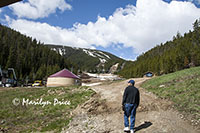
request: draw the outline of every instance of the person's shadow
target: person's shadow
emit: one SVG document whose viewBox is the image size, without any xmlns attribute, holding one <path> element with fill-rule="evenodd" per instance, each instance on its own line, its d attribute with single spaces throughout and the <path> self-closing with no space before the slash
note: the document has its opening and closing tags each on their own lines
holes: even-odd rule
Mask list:
<svg viewBox="0 0 200 133">
<path fill-rule="evenodd" d="M 134 128 L 134 132 L 136 132 L 143 129 L 150 127 L 152 124 L 153 123 L 149 122 L 145 121 L 144 123 L 139 126 Z M 131 132 L 126 132 L 129 133 Z"/>
<path fill-rule="evenodd" d="M 144 121 L 146 122 L 137 127 L 136 126 L 134 131 L 136 132 L 142 129 L 144 129 L 149 127 L 153 124 L 152 123 L 148 121 Z"/>
</svg>

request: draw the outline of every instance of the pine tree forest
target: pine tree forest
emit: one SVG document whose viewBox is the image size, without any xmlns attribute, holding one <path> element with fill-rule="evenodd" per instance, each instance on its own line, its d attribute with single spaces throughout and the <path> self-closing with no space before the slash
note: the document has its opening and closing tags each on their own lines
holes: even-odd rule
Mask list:
<svg viewBox="0 0 200 133">
<path fill-rule="evenodd" d="M 182 37 L 178 32 L 176 36 L 174 36 L 172 41 L 168 41 L 165 43 L 157 46 L 139 56 L 136 61 L 126 63 L 125 68 L 119 72 L 120 75 L 127 78 L 136 77 L 141 77 L 147 72 L 152 72 L 156 75 L 160 75 L 169 73 L 195 66 L 200 66 L 200 20 L 196 20 L 193 24 L 193 31 L 189 31 L 189 33 L 185 33 Z"/>
<path fill-rule="evenodd" d="M 72 67 L 76 68 L 71 62 L 44 45 L 32 38 L 26 36 L 22 34 L 4 26 L 0 25 L 0 61 L 1 69 L 14 68 L 18 80 L 22 81 L 27 80 L 33 81 L 37 79 L 41 80 L 48 77 L 50 75 L 64 68 L 68 68 L 70 69 Z"/>
</svg>

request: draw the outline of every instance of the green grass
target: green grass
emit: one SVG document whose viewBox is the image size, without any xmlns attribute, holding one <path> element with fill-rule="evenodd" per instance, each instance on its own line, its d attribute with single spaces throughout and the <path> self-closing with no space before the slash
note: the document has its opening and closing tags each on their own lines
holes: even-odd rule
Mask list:
<svg viewBox="0 0 200 133">
<path fill-rule="evenodd" d="M 170 100 L 174 102 L 175 107 L 180 111 L 191 116 L 196 120 L 200 120 L 200 67 L 196 67 L 194 68 L 186 69 L 184 70 L 169 74 L 153 78 L 145 82 L 141 87 L 145 88 L 150 91 L 162 98 L 170 99 Z"/>
<path fill-rule="evenodd" d="M 0 122 L 1 128 L 10 132 L 29 132 L 33 131 L 34 132 L 39 131 L 43 132 L 44 131 L 61 131 L 63 127 L 67 127 L 72 117 L 69 112 L 77 107 L 77 105 L 81 104 L 88 100 L 95 91 L 90 90 L 85 87 L 70 86 L 72 87 L 47 88 L 19 88 L 11 89 L 0 91 Z M 36 99 L 43 99 L 43 101 L 49 101 L 52 103 L 43 107 L 40 105 L 22 105 L 23 98 L 28 99 L 34 101 L 40 101 Z M 60 101 L 69 101 L 72 103 L 69 105 L 54 105 L 54 98 L 56 98 Z M 17 106 L 13 105 L 12 100 L 17 97 L 20 101 L 20 104 Z"/>
</svg>

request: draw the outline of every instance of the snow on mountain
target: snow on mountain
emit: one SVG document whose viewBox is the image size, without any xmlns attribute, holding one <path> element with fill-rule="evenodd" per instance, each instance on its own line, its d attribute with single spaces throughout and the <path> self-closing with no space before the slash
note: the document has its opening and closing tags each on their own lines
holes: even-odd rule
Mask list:
<svg viewBox="0 0 200 133">
<path fill-rule="evenodd" d="M 58 50 L 55 48 L 51 48 L 51 50 L 56 51 Z"/>
<path fill-rule="evenodd" d="M 110 56 L 109 56 L 101 51 L 92 50 L 86 49 L 83 48 L 82 51 L 88 55 L 99 59 L 100 63 L 106 63 L 110 58 L 111 60 Z M 59 53 L 59 54 L 63 56 L 64 55 L 66 54 L 66 49 L 63 47 L 59 47 L 61 48 L 52 48 L 50 49 Z M 73 47 L 73 49 L 78 50 L 81 48 Z"/>
<path fill-rule="evenodd" d="M 102 80 L 112 80 L 119 79 L 119 76 L 109 73 L 110 74 L 99 74 L 85 73 L 87 74 L 91 77 L 96 78 Z"/>
<path fill-rule="evenodd" d="M 93 52 L 90 51 L 86 49 L 82 49 L 85 53 L 89 55 L 89 56 L 96 57 Z"/>
<path fill-rule="evenodd" d="M 60 49 L 59 47 L 58 51 L 60 55 L 63 55 L 64 54 L 61 47 Z"/>
<path fill-rule="evenodd" d="M 82 48 L 84 49 L 81 50 L 88 55 L 99 59 L 100 63 L 104 63 L 103 64 L 107 62 L 107 60 L 111 59 L 109 56 L 104 53 L 100 51 L 96 51 Z M 52 48 L 50 49 L 59 53 L 59 54 L 63 56 L 64 55 L 66 54 L 66 50 L 63 46 L 63 48 L 61 47 L 59 48 Z M 77 50 L 81 48 L 79 48 L 73 47 L 73 49 Z"/>
<path fill-rule="evenodd" d="M 102 63 L 106 63 L 108 61 L 105 59 L 99 58 L 100 62 Z"/>
<path fill-rule="evenodd" d="M 101 55 L 97 53 L 94 54 L 97 56 L 102 58 L 106 58 Z"/>
<path fill-rule="evenodd" d="M 51 50 L 55 51 L 62 56 L 66 54 L 66 52 L 65 48 L 51 48 Z"/>
<path fill-rule="evenodd" d="M 100 61 L 100 63 L 104 63 L 103 64 L 107 62 L 107 60 L 111 59 L 109 56 L 104 53 L 100 51 L 96 51 L 87 49 L 81 49 L 88 55 L 94 57 L 98 57 Z"/>
<path fill-rule="evenodd" d="M 115 68 L 121 68 L 121 66 L 124 61 L 123 59 L 119 58 L 114 55 L 110 54 L 110 53 L 92 49 L 83 48 L 71 47 L 60 45 L 48 45 L 48 47 L 52 50 L 56 52 L 62 56 L 66 58 L 70 61 L 77 65 L 81 70 L 89 72 L 95 72 L 93 73 L 99 72 L 103 72 L 101 73 L 108 72 L 109 72 L 110 68 L 118 62 L 120 67 L 112 67 Z M 113 70 L 115 70 L 114 68 Z"/>
<path fill-rule="evenodd" d="M 109 59 L 110 59 L 110 57 L 104 53 L 100 51 L 98 51 L 99 53 L 103 55 Z"/>
</svg>

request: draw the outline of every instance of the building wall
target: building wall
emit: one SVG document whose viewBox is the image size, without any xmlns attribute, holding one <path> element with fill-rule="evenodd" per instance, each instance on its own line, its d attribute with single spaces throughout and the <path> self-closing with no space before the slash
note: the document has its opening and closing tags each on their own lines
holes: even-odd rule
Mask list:
<svg viewBox="0 0 200 133">
<path fill-rule="evenodd" d="M 49 77 L 47 80 L 47 87 L 58 87 L 65 86 L 76 85 L 80 85 L 76 83 L 78 82 L 82 82 L 78 79 L 69 78 L 61 77 Z"/>
</svg>

